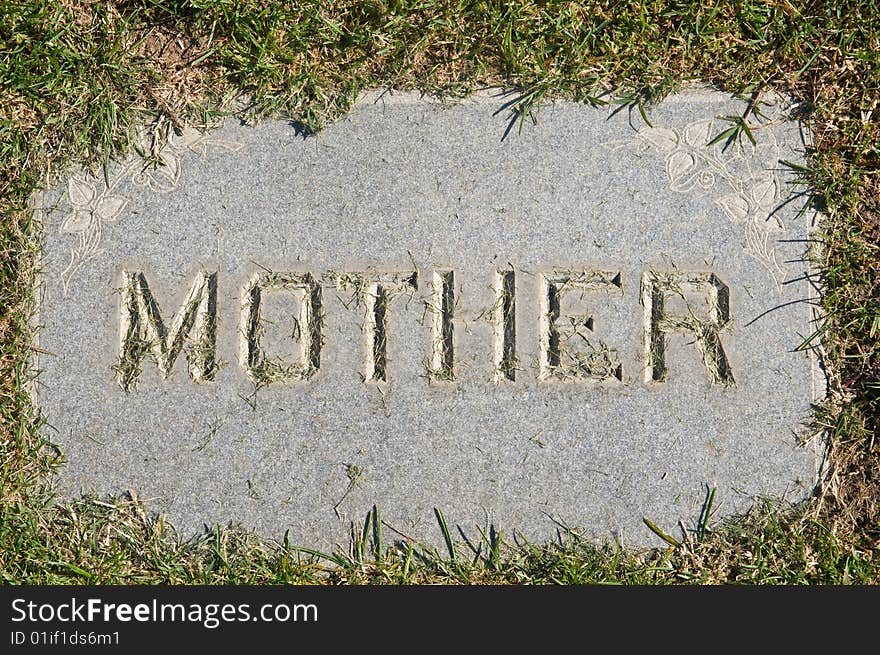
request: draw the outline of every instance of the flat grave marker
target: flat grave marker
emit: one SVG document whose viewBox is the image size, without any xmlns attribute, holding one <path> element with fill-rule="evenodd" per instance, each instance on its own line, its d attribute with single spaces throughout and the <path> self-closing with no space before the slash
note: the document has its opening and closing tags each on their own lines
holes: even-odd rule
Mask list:
<svg viewBox="0 0 880 655">
<path fill-rule="evenodd" d="M 721 117 L 742 114 L 743 103 L 717 92 L 692 91 L 664 100 L 645 123 L 638 117 L 561 101 L 544 106 L 539 123 L 505 135 L 508 120 L 497 111 L 507 99 L 483 93 L 448 108 L 411 95 L 368 95 L 347 116 L 312 138 L 278 119 L 251 127 L 230 119 L 217 129 L 173 134 L 153 167 L 136 158 L 111 166 L 104 175 L 77 174 L 36 201 L 44 226 L 41 302 L 38 401 L 67 460 L 56 480 L 64 495 L 136 493 L 187 536 L 211 525 L 236 522 L 277 539 L 289 529 L 291 544 L 324 547 L 341 544 L 374 504 L 399 533 L 434 543 L 439 539 L 434 507 L 471 537 L 488 527 L 542 541 L 565 525 L 583 528 L 590 537 L 643 545 L 656 540 L 641 519 L 674 529 L 680 519 L 693 526 L 709 488 L 716 488 L 717 517 L 746 509 L 760 496 L 803 498 L 815 484 L 819 460 L 816 441 L 803 445 L 812 402 L 824 394 L 824 382 L 810 348 L 798 348 L 815 329 L 808 245 L 813 215 L 802 212 L 787 162 L 803 162 L 803 134 L 779 97 L 768 98 L 750 139 L 708 143 L 730 125 Z"/>
</svg>

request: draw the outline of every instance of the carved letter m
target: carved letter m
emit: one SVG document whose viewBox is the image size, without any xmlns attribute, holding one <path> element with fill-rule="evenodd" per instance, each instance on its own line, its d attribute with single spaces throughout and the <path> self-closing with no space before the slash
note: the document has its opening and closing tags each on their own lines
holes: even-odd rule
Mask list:
<svg viewBox="0 0 880 655">
<path fill-rule="evenodd" d="M 186 352 L 191 378 L 197 382 L 212 381 L 216 372 L 217 272 L 199 271 L 183 304 L 173 315 L 169 329 L 163 321 L 159 309 L 143 272 L 123 271 L 122 304 L 120 322 L 120 344 L 117 363 L 115 367 L 117 381 L 126 392 L 135 387 L 140 374 L 142 360 L 148 352 L 152 355 L 160 372 L 166 380 L 170 375 L 175 362 L 185 343 L 189 342 Z"/>
</svg>

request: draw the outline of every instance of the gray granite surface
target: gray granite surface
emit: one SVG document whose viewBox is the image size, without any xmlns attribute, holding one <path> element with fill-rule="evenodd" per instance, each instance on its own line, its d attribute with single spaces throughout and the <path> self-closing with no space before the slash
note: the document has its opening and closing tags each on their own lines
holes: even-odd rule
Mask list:
<svg viewBox="0 0 880 655">
<path fill-rule="evenodd" d="M 697 90 L 669 98 L 650 112 L 650 127 L 636 113 L 557 102 L 544 104 L 537 123 L 508 129 L 507 96 L 487 92 L 449 107 L 410 95 L 369 94 L 351 113 L 315 137 L 304 138 L 295 125 L 279 120 L 252 126 L 230 119 L 207 134 L 188 129 L 162 150 L 160 168 L 125 161 L 94 177 L 81 173 L 37 201 L 45 224 L 38 397 L 51 436 L 69 460 L 55 480 L 63 495 L 136 493 L 187 537 L 211 525 L 236 522 L 277 539 L 289 529 L 291 543 L 326 548 L 347 542 L 351 523 L 361 524 L 373 504 L 399 533 L 435 544 L 440 541 L 434 507 L 473 540 L 488 527 L 538 540 L 554 538 L 561 525 L 582 528 L 590 538 L 656 545 L 643 517 L 678 535 L 678 520 L 693 528 L 709 488 L 717 488 L 715 518 L 746 509 L 760 496 L 802 499 L 816 483 L 819 444 L 799 445 L 814 400 L 824 394 L 824 381 L 808 351 L 795 349 L 813 330 L 806 250 L 812 215 L 800 213 L 790 172 L 779 160 L 804 161 L 803 135 L 778 98 L 769 101 L 750 141 L 706 145 L 745 105 L 719 93 Z"/>
</svg>

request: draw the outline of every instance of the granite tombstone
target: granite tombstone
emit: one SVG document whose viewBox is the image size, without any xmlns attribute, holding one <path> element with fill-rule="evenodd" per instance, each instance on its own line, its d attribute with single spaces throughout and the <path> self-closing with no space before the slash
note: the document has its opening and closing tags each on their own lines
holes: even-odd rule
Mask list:
<svg viewBox="0 0 880 655">
<path fill-rule="evenodd" d="M 537 124 L 511 129 L 501 108 L 508 99 L 488 92 L 448 107 L 412 95 L 371 94 L 319 135 L 305 138 L 296 125 L 278 119 L 251 126 L 232 119 L 211 130 L 174 132 L 151 163 L 137 157 L 96 174 L 79 173 L 37 199 L 45 233 L 41 285 L 38 402 L 67 461 L 55 480 L 64 494 L 136 492 L 187 536 L 211 525 L 234 522 L 301 545 L 326 547 L 346 541 L 350 526 L 377 504 L 387 524 L 411 538 L 437 542 L 436 507 L 471 536 L 478 526 L 545 540 L 564 525 L 636 545 L 656 541 L 642 517 L 673 530 L 680 520 L 692 526 L 709 489 L 716 489 L 717 517 L 746 509 L 760 496 L 803 498 L 817 481 L 817 444 L 803 444 L 812 402 L 824 393 L 823 378 L 804 339 L 815 330 L 808 245 L 813 216 L 803 212 L 788 162 L 803 162 L 805 136 L 780 97 L 765 98 L 750 134 L 711 143 L 745 104 L 719 93 L 696 89 L 667 99 L 648 116 L 563 102 L 545 103 Z"/>
</svg>

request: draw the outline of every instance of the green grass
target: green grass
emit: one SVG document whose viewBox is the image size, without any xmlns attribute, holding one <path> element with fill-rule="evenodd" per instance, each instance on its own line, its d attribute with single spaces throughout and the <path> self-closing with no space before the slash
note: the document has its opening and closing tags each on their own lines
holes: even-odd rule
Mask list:
<svg viewBox="0 0 880 655">
<path fill-rule="evenodd" d="M 880 377 L 880 10 L 872 0 L 810 2 L 783 0 L 720 2 L 423 2 L 138 1 L 8 0 L 0 5 L 0 432 L 0 573 L 5 583 L 218 583 L 621 582 L 877 583 L 880 579 Z M 687 536 L 676 532 L 650 553 L 595 546 L 571 532 L 559 544 L 514 546 L 511 538 L 488 535 L 472 549 L 449 536 L 445 551 L 394 545 L 377 511 L 368 516 L 346 554 L 314 555 L 229 528 L 184 543 L 136 499 L 95 499 L 56 504 L 46 484 L 59 455 L 40 432 L 40 417 L 28 394 L 32 345 L 33 277 L 40 234 L 27 209 L 28 198 L 39 185 L 75 165 L 97 166 L 130 150 L 134 129 L 146 123 L 159 130 L 187 122 L 203 124 L 230 98 L 245 92 L 254 99 L 248 115 L 282 114 L 317 130 L 349 108 L 360 90 L 378 87 L 416 89 L 437 97 L 459 97 L 484 85 L 506 85 L 520 90 L 514 107 L 520 120 L 538 120 L 543 99 L 565 98 L 587 103 L 616 102 L 642 112 L 689 80 L 700 80 L 748 98 L 772 87 L 792 96 L 815 132 L 815 146 L 802 173 L 825 216 L 821 229 L 824 330 L 813 339 L 824 347 L 831 388 L 829 399 L 815 413 L 816 428 L 828 430 L 831 471 L 821 494 L 796 508 L 767 505 L 718 526 L 708 519 Z M 748 136 L 747 119 L 730 123 L 736 137 Z"/>
</svg>

